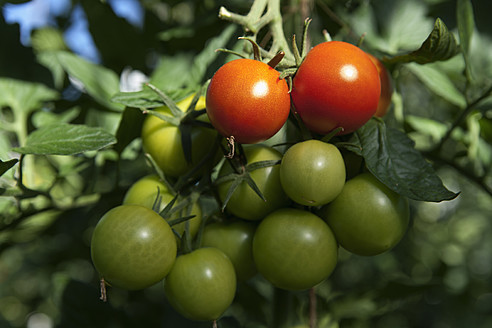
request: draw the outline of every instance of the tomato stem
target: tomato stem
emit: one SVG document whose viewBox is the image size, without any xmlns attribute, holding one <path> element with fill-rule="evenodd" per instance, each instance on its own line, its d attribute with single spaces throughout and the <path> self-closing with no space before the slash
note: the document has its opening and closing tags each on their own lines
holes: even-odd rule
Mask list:
<svg viewBox="0 0 492 328">
<path fill-rule="evenodd" d="M 102 302 L 107 302 L 107 296 L 106 283 L 104 278 L 102 277 L 100 280 L 100 300 L 104 301 Z"/>
<path fill-rule="evenodd" d="M 276 55 L 267 63 L 270 67 L 275 68 L 280 62 L 284 57 L 285 56 L 285 52 L 281 51 Z"/>
<path fill-rule="evenodd" d="M 325 41 L 328 42 L 332 41 L 331 35 L 329 33 L 326 29 L 322 31 Z"/>
<path fill-rule="evenodd" d="M 299 67 L 302 61 L 302 58 L 300 53 L 296 42 L 296 38 L 295 33 L 292 38 L 292 47 L 293 49 L 296 66 L 297 67 Z"/>
<path fill-rule="evenodd" d="M 308 37 L 308 29 L 312 19 L 308 18 L 306 18 L 304 23 L 304 27 L 303 31 L 301 49 L 301 58 L 304 58 L 306 55 L 310 47 L 310 40 Z"/>
<path fill-rule="evenodd" d="M 310 318 L 309 324 L 310 328 L 316 328 L 317 326 L 317 300 L 315 288 L 314 287 L 309 290 L 309 320 Z"/>
<path fill-rule="evenodd" d="M 234 157 L 235 153 L 235 140 L 234 136 L 229 136 L 231 137 L 226 138 L 229 149 L 228 155 L 227 153 L 225 156 L 226 158 L 231 159 Z"/>
<path fill-rule="evenodd" d="M 248 15 L 241 15 L 231 12 L 224 7 L 221 7 L 219 11 L 219 18 L 229 21 L 242 26 L 251 39 L 256 42 L 256 39 L 260 30 L 268 25 L 272 38 L 272 43 L 269 51 L 265 50 L 260 47 L 258 51 L 267 57 L 273 57 L 280 51 L 284 51 L 286 57 L 283 63 L 283 66 L 288 67 L 294 66 L 294 56 L 289 48 L 282 25 L 282 17 L 280 9 L 280 0 L 255 0 L 252 5 Z"/>
<path fill-rule="evenodd" d="M 262 59 L 259 45 L 258 45 L 254 39 L 247 37 L 239 37 L 238 39 L 242 40 L 246 40 L 250 42 L 252 45 L 254 60 L 261 61 L 262 61 Z"/>
<path fill-rule="evenodd" d="M 364 40 L 367 33 L 363 33 L 359 38 L 358 43 L 357 41 L 357 46 L 360 47 L 362 46 Z"/>
</svg>

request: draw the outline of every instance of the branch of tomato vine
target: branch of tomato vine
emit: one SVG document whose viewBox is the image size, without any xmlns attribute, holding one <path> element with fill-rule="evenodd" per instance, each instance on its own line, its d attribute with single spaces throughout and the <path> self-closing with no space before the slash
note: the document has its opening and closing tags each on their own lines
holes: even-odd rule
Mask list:
<svg viewBox="0 0 492 328">
<path fill-rule="evenodd" d="M 289 47 L 283 28 L 281 11 L 280 10 L 280 0 L 255 0 L 248 14 L 246 15 L 241 15 L 231 12 L 224 7 L 221 7 L 219 13 L 219 18 L 229 21 L 242 26 L 246 33 L 251 33 L 251 39 L 255 41 L 259 31 L 264 27 L 268 25 L 272 36 L 272 45 L 268 51 L 262 48 L 260 50 L 263 56 L 269 59 L 273 58 L 279 51 L 285 51 L 285 56 L 282 66 L 295 66 L 295 60 L 294 55 Z M 267 10 L 265 14 L 263 13 L 266 6 Z"/>
<path fill-rule="evenodd" d="M 455 128 L 457 128 L 462 122 L 475 108 L 480 102 L 484 100 L 492 94 L 492 86 L 490 86 L 482 95 L 473 101 L 468 104 L 464 110 L 462 110 L 458 117 L 457 117 L 438 144 L 429 152 L 439 152 L 443 146 L 446 141 L 450 138 Z"/>
<path fill-rule="evenodd" d="M 472 173 L 468 170 L 460 166 L 453 161 L 444 158 L 437 153 L 433 151 L 429 151 L 427 152 L 423 152 L 423 155 L 427 158 L 439 164 L 445 165 L 451 167 L 460 174 L 465 177 L 469 179 L 478 185 L 482 189 L 492 197 L 492 187 L 487 184 L 485 180 L 485 176 L 477 176 Z"/>
<path fill-rule="evenodd" d="M 309 324 L 310 328 L 314 328 L 317 327 L 317 299 L 315 286 L 309 289 Z"/>
</svg>

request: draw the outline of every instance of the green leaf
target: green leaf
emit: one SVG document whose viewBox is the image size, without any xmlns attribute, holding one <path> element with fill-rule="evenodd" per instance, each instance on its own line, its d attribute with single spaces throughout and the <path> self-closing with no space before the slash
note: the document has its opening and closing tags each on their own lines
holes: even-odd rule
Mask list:
<svg viewBox="0 0 492 328">
<path fill-rule="evenodd" d="M 41 107 L 43 102 L 55 100 L 60 96 L 57 92 L 43 85 L 43 84 L 27 82 L 8 78 L 0 78 L 0 107 L 9 106 L 15 111 L 22 111 L 29 113 Z"/>
<path fill-rule="evenodd" d="M 467 54 L 469 50 L 475 26 L 474 16 L 472 4 L 470 0 L 457 0 L 457 15 L 458 31 L 460 39 L 460 45 L 463 52 Z"/>
<path fill-rule="evenodd" d="M 85 152 L 98 150 L 113 144 L 116 142 L 115 137 L 101 128 L 91 127 L 83 125 L 77 125 L 62 123 L 45 126 L 32 132 L 28 137 L 25 146 L 12 149 L 19 153 L 25 154 L 48 155 L 73 155 Z"/>
<path fill-rule="evenodd" d="M 161 41 L 169 41 L 173 39 L 176 39 L 192 37 L 195 33 L 195 29 L 191 27 L 187 26 L 179 26 L 177 27 L 168 29 L 159 33 L 157 36 Z"/>
<path fill-rule="evenodd" d="M 31 37 L 31 43 L 33 48 L 35 52 L 56 51 L 64 51 L 69 50 L 64 40 L 62 31 L 53 27 L 49 26 L 38 29 L 34 31 Z"/>
<path fill-rule="evenodd" d="M 122 110 L 124 107 L 111 101 L 112 96 L 118 92 L 119 92 L 119 76 L 111 70 L 99 65 L 90 62 L 80 57 L 70 53 L 62 51 L 57 53 L 57 57 L 60 63 L 68 74 L 79 80 L 84 86 L 88 94 L 101 104 L 110 109 L 118 110 Z"/>
<path fill-rule="evenodd" d="M 400 55 L 390 58 L 385 57 L 384 61 L 388 63 L 402 63 L 415 62 L 421 64 L 425 64 L 437 61 L 444 61 L 451 58 L 459 53 L 460 49 L 454 36 L 448 29 L 442 20 L 438 18 L 434 24 L 434 28 L 428 37 L 421 46 L 420 48 L 408 54 Z"/>
<path fill-rule="evenodd" d="M 224 211 L 227 205 L 227 204 L 235 191 L 244 180 L 244 179 L 243 175 L 237 174 L 232 173 L 232 174 L 222 178 L 225 178 L 215 181 L 218 183 L 222 183 L 226 181 L 226 177 L 231 177 L 227 180 L 232 180 L 232 182 L 228 190 L 225 198 L 223 202 L 221 210 Z"/>
<path fill-rule="evenodd" d="M 391 54 L 395 54 L 402 51 L 406 51 L 416 49 L 428 35 L 433 26 L 433 22 L 428 13 L 429 9 L 423 2 L 418 1 L 394 0 L 392 1 L 379 1 L 371 2 L 368 6 L 375 10 L 376 17 L 373 20 L 373 29 L 372 33 L 376 34 L 381 27 L 383 28 L 382 34 L 384 39 L 387 43 L 386 48 L 380 49 Z M 357 20 L 357 17 L 353 17 L 352 20 Z M 359 31 L 363 33 L 366 31 Z"/>
<path fill-rule="evenodd" d="M 177 193 L 170 202 L 165 205 L 165 206 L 159 213 L 161 216 L 162 217 L 166 219 L 171 217 L 172 213 L 173 213 L 172 210 L 177 201 L 179 195 Z M 159 203 L 157 207 L 155 203 L 154 206 L 155 208 L 159 208 L 161 206 L 160 201 L 159 199 L 158 201 Z M 158 200 L 159 198 L 161 196 L 158 196 Z"/>
<path fill-rule="evenodd" d="M 461 108 L 466 107 L 467 103 L 465 98 L 463 94 L 456 88 L 449 78 L 441 71 L 435 68 L 431 65 L 419 65 L 415 63 L 411 63 L 406 66 L 413 73 L 432 91 L 437 95 L 448 101 L 453 104 Z"/>
<path fill-rule="evenodd" d="M 180 124 L 180 119 L 170 115 L 167 115 L 159 111 L 153 110 L 144 110 L 143 112 L 146 114 L 154 115 L 155 116 L 162 120 L 171 124 L 175 126 L 179 126 Z"/>
<path fill-rule="evenodd" d="M 183 149 L 183 153 L 186 161 L 189 164 L 193 163 L 192 162 L 192 125 L 188 124 L 180 124 L 178 128 L 180 132 L 181 138 L 181 144 Z"/>
<path fill-rule="evenodd" d="M 266 199 L 259 188 L 249 174 L 246 174 L 244 179 L 252 190 L 264 201 L 266 202 Z"/>
<path fill-rule="evenodd" d="M 407 115 L 405 118 L 405 122 L 412 128 L 419 133 L 430 136 L 434 142 L 438 142 L 446 133 L 449 127 L 449 126 L 443 123 L 429 118 L 421 117 L 413 115 Z"/>
<path fill-rule="evenodd" d="M 124 111 L 120 121 L 116 135 L 117 142 L 114 147 L 114 148 L 119 154 L 136 138 L 140 137 L 144 117 L 143 113 L 139 110 L 131 107 L 127 107 Z"/>
<path fill-rule="evenodd" d="M 136 92 L 119 92 L 113 95 L 111 101 L 130 107 L 139 108 L 154 108 L 159 107 L 164 105 L 160 97 L 153 91 L 147 88 Z"/>
<path fill-rule="evenodd" d="M 154 91 L 148 88 L 144 88 L 143 90 L 135 92 L 119 92 L 113 95 L 111 101 L 130 107 L 141 108 L 153 108 L 160 107 L 165 105 L 163 101 L 159 95 Z M 195 90 L 189 89 L 184 89 L 179 89 L 166 91 L 167 96 L 176 102 L 183 99 Z"/>
<path fill-rule="evenodd" d="M 208 42 L 203 50 L 195 57 L 193 61 L 193 65 L 191 68 L 192 84 L 199 85 L 203 82 L 208 69 L 212 63 L 216 59 L 219 54 L 216 50 L 220 48 L 225 47 L 233 35 L 237 28 L 235 25 L 231 24 L 226 28 L 222 31 L 222 33 Z"/>
<path fill-rule="evenodd" d="M 176 102 L 173 101 L 171 97 L 170 97 L 163 91 L 153 85 L 149 83 L 147 87 L 157 94 L 164 104 L 168 107 L 171 112 L 173 117 L 178 118 L 180 118 L 184 116 L 184 112 L 177 106 Z"/>
<path fill-rule="evenodd" d="M 454 199 L 458 194 L 450 191 L 445 188 L 440 178 L 435 172 L 430 163 L 425 160 L 421 153 L 415 150 L 413 141 L 403 133 L 393 128 L 387 128 L 383 121 L 379 120 L 371 120 L 361 128 L 355 132 L 349 142 L 355 145 L 347 148 L 364 157 L 366 165 L 370 172 L 391 189 L 400 194 L 413 200 L 424 201 L 437 202 Z"/>
<path fill-rule="evenodd" d="M 33 114 L 32 118 L 32 122 L 35 128 L 39 128 L 42 126 L 57 123 L 69 123 L 78 117 L 81 111 L 81 107 L 73 107 L 62 111 L 64 112 L 57 113 L 49 111 L 39 111 Z"/>
<path fill-rule="evenodd" d="M 201 85 L 212 63 L 216 60 L 220 53 L 216 52 L 217 49 L 222 48 L 227 44 L 237 29 L 235 25 L 230 25 L 224 29 L 220 35 L 210 40 L 199 54 L 195 56 L 188 53 L 180 53 L 172 57 L 165 56 L 161 57 L 159 64 L 152 74 L 150 81 L 151 83 L 167 93 L 170 91 L 177 90 L 184 87 L 189 88 L 195 88 Z"/>
<path fill-rule="evenodd" d="M 150 83 L 164 90 L 167 92 L 180 89 L 190 84 L 191 77 L 190 72 L 190 68 L 193 64 L 193 56 L 188 53 L 179 53 L 174 56 L 162 56 L 156 68 L 153 72 L 150 78 Z"/>
<path fill-rule="evenodd" d="M 11 168 L 18 162 L 18 159 L 13 159 L 5 161 L 0 160 L 0 176 L 1 176 Z"/>
<path fill-rule="evenodd" d="M 260 161 L 248 164 L 247 167 L 247 171 L 250 172 L 254 171 L 254 170 L 272 166 L 279 165 L 281 162 L 281 160 L 263 160 L 265 161 Z"/>
<path fill-rule="evenodd" d="M 65 72 L 57 57 L 57 51 L 46 51 L 41 53 L 37 54 L 37 59 L 40 64 L 44 66 L 50 70 L 53 78 L 54 85 L 57 89 L 61 89 L 63 86 L 65 76 Z"/>
</svg>

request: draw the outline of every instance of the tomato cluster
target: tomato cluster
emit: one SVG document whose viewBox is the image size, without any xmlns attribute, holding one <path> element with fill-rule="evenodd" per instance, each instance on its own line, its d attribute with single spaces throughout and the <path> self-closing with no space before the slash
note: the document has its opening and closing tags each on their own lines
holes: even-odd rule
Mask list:
<svg viewBox="0 0 492 328">
<path fill-rule="evenodd" d="M 409 206 L 406 199 L 391 190 L 365 169 L 361 158 L 351 153 L 341 152 L 335 144 L 323 139 L 326 134 L 347 134 L 355 131 L 375 115 L 383 116 L 387 109 L 390 83 L 379 75 L 386 70 L 359 48 L 344 42 L 333 41 L 320 44 L 309 52 L 293 76 L 290 93 L 288 84 L 273 67 L 257 60 L 239 59 L 225 64 L 212 77 L 205 96 L 191 96 L 177 103 L 179 120 L 168 119 L 174 115 L 168 107 L 156 108 L 145 120 L 142 131 L 143 146 L 158 174 L 145 175 L 128 189 L 121 205 L 107 212 L 95 227 L 91 247 L 93 263 L 107 284 L 126 289 L 143 289 L 164 280 L 164 292 L 170 304 L 185 317 L 195 320 L 217 320 L 234 301 L 237 284 L 261 276 L 279 289 L 302 290 L 311 288 L 328 278 L 337 266 L 339 246 L 354 254 L 366 256 L 380 254 L 393 248 L 403 237 L 409 222 Z M 289 126 L 300 129 L 305 127 L 313 133 L 312 138 L 291 137 L 280 128 Z M 276 148 L 266 141 L 273 138 L 284 146 Z M 387 97 L 382 110 L 378 109 L 379 97 Z M 191 145 L 186 151 L 183 140 L 189 138 Z M 288 126 L 289 117 L 297 124 Z"/>
</svg>

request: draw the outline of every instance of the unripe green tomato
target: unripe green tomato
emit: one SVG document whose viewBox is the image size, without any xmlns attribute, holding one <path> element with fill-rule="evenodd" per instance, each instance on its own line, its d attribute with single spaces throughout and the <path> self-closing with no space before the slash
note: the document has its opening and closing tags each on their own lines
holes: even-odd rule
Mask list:
<svg viewBox="0 0 492 328">
<path fill-rule="evenodd" d="M 186 160 L 182 146 L 181 133 L 178 127 L 163 120 L 154 115 L 148 115 L 145 119 L 143 124 L 141 136 L 144 150 L 151 155 L 154 160 L 166 176 L 177 178 L 187 173 L 212 151 L 213 151 L 216 140 L 217 133 L 214 129 L 200 126 L 193 126 L 191 129 L 191 139 L 192 147 L 191 151 L 192 159 L 191 164 Z M 193 94 L 177 104 L 180 109 L 186 111 L 193 98 Z M 171 116 L 170 108 L 164 106 L 154 110 L 162 114 Z M 205 109 L 205 98 L 201 97 L 195 108 L 196 110 Z M 209 121 L 205 113 L 198 118 L 205 121 Z M 212 158 L 218 160 L 217 155 Z"/>
<path fill-rule="evenodd" d="M 94 266 L 103 278 L 111 285 L 130 290 L 136 290 L 148 287 L 160 281 L 169 273 L 176 259 L 177 249 L 175 237 L 168 223 L 157 213 L 145 207 L 138 205 L 122 205 L 112 209 L 105 214 L 96 225 L 91 239 L 91 255 Z"/>
<path fill-rule="evenodd" d="M 160 179 L 157 175 L 147 175 L 135 182 L 127 191 L 122 204 L 130 204 L 141 205 L 152 209 L 158 195 L 161 197 L 159 211 L 162 211 L 166 205 L 170 203 L 174 196 Z M 191 238 L 197 234 L 202 218 L 202 213 L 200 205 L 196 202 L 191 205 L 187 205 L 182 209 L 174 213 L 171 217 L 167 218 L 168 222 L 177 218 L 193 215 L 196 216 L 188 220 Z M 181 235 L 185 232 L 186 221 L 172 226 L 173 229 Z M 181 202 L 185 200 L 178 198 L 178 199 L 174 206 L 179 206 L 180 201 Z"/>
<path fill-rule="evenodd" d="M 248 220 L 260 220 L 268 214 L 277 209 L 288 205 L 290 201 L 281 186 L 279 173 L 280 169 L 280 165 L 269 166 L 251 171 L 250 175 L 267 201 L 262 200 L 248 184 L 243 181 L 234 192 L 227 204 L 226 208 L 228 212 L 237 217 Z M 261 161 L 272 160 L 281 160 L 282 154 L 273 148 L 259 144 L 252 144 L 250 145 L 242 145 L 249 164 Z M 232 183 L 232 181 L 222 183 L 218 187 L 218 191 L 221 201 L 224 201 Z M 232 173 L 233 169 L 227 161 L 219 171 L 219 177 Z"/>
<path fill-rule="evenodd" d="M 320 206 L 331 202 L 341 191 L 344 185 L 346 176 L 344 160 L 338 148 L 332 144 L 313 139 L 296 143 L 287 150 L 282 159 L 280 167 L 280 180 L 283 188 L 287 195 L 298 204 L 309 206 Z"/>
<path fill-rule="evenodd" d="M 340 245 L 349 251 L 355 254 L 368 256 L 380 254 L 393 248 L 403 237 L 409 224 L 409 205 L 407 199 L 397 194 L 382 183 L 370 173 L 363 173 L 348 181 L 339 196 L 331 203 L 321 208 L 319 214 L 331 227 Z"/>
<path fill-rule="evenodd" d="M 210 321 L 218 319 L 226 310 L 231 304 L 234 298 L 236 290 L 236 278 L 233 264 L 223 252 L 216 248 L 210 247 L 196 249 L 190 253 L 179 255 L 171 271 L 166 278 L 164 284 L 166 296 L 169 302 L 177 312 L 190 319 L 201 321 Z"/>
<path fill-rule="evenodd" d="M 257 272 L 255 264 L 253 259 L 252 246 L 253 237 L 255 232 L 255 226 L 250 222 L 237 220 L 230 222 L 217 222 L 209 224 L 204 228 L 201 245 L 204 247 L 216 247 L 225 253 L 229 258 L 234 266 L 236 272 L 237 280 L 242 282 L 254 276 Z"/>
<path fill-rule="evenodd" d="M 258 272 L 262 275 L 276 287 L 288 290 L 304 290 L 315 286 L 330 276 L 336 265 L 338 256 L 338 245 L 330 228 L 321 218 L 311 212 L 290 208 L 282 208 L 270 214 L 262 220 L 257 228 L 253 241 L 253 254 Z"/>
</svg>

